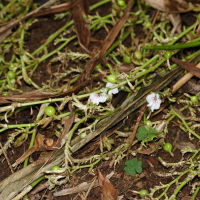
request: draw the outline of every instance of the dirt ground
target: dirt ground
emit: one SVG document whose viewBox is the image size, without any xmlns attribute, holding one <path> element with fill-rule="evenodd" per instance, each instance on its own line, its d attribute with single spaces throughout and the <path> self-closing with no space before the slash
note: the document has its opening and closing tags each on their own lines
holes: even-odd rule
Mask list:
<svg viewBox="0 0 200 200">
<path fill-rule="evenodd" d="M 160 177 L 154 174 L 154 172 L 168 173 L 171 169 L 166 168 L 159 162 L 158 158 L 161 157 L 164 161 L 172 163 L 179 162 L 183 158 L 179 148 L 175 148 L 176 143 L 185 143 L 189 142 L 195 145 L 196 150 L 200 148 L 200 142 L 196 137 L 191 141 L 189 138 L 188 133 L 180 129 L 177 123 L 178 118 L 176 116 L 168 126 L 168 133 L 164 140 L 173 144 L 173 156 L 166 152 L 161 148 L 149 154 L 138 153 L 135 157 L 142 162 L 142 173 L 133 177 L 124 171 L 126 157 L 114 166 L 109 167 L 111 160 L 106 160 L 99 162 L 94 168 L 94 172 L 95 176 L 88 173 L 88 168 L 80 169 L 71 175 L 69 182 L 61 186 L 57 186 L 52 190 L 46 189 L 40 192 L 38 199 L 56 199 L 60 200 L 69 199 L 80 199 L 86 192 L 79 193 L 57 197 L 51 197 L 52 193 L 67 188 L 74 187 L 84 182 L 91 182 L 97 174 L 97 166 L 105 177 L 114 170 L 114 174 L 110 180 L 117 192 L 118 196 L 122 196 L 122 199 L 142 199 L 134 192 L 142 189 L 151 190 L 149 189 L 161 184 L 167 184 L 174 180 L 174 176 L 166 177 Z M 29 27 L 28 32 L 25 37 L 24 49 L 31 53 L 47 40 L 47 38 L 65 24 L 69 19 L 69 15 L 60 20 L 55 20 L 53 13 L 42 17 L 38 17 L 36 22 Z M 139 114 L 139 109 L 130 114 L 127 118 L 108 130 L 101 134 L 111 134 L 110 138 L 114 140 L 112 147 L 113 150 L 126 140 L 122 137 L 117 137 L 113 132 L 117 130 L 124 132 L 129 132 L 133 131 Z M 28 108 L 9 118 L 9 124 L 26 124 L 34 122 L 38 113 L 39 105 L 33 107 L 32 115 L 29 108 Z M 100 137 L 97 137 L 75 153 L 72 158 L 79 159 L 100 154 Z M 46 68 L 52 57 L 46 60 L 39 65 L 31 78 L 34 82 L 40 86 L 52 77 Z M 20 147 L 16 148 L 12 147 L 7 151 L 7 155 L 11 164 L 12 164 L 28 149 L 31 138 L 30 136 Z M 12 174 L 5 157 L 1 154 L 0 159 L 0 181 L 2 181 Z M 39 127 L 37 132 L 46 136 L 55 139 L 54 132 L 59 121 L 53 121 L 45 128 Z M 182 23 L 188 26 L 192 25 L 196 20 L 192 12 L 181 14 Z M 98 12 L 100 16 L 105 16 L 111 12 L 111 3 L 108 3 L 91 12 L 92 15 Z M 101 199 L 102 187 L 96 187 L 91 189 L 87 198 L 91 200 Z M 184 197 L 191 196 L 190 192 L 192 183 L 189 183 L 179 192 L 176 199 L 184 200 Z M 107 33 L 104 28 L 91 33 L 92 39 L 101 41 L 106 37 Z M 118 96 L 113 97 L 112 104 L 116 107 L 122 104 L 126 97 L 125 92 L 121 91 Z M 75 40 L 65 47 L 63 51 L 69 49 L 76 52 L 80 52 L 80 47 L 76 44 L 78 40 Z M 3 146 L 9 136 L 14 130 L 7 130 L 0 134 L 0 140 Z M 142 31 L 141 24 L 135 27 L 135 34 L 145 38 L 145 34 Z M 34 152 L 30 157 L 29 162 L 37 161 L 41 152 Z M 152 122 L 161 120 L 165 112 L 161 112 L 150 119 Z M 61 65 L 56 62 L 51 65 L 52 73 L 56 73 Z M 22 86 L 23 91 L 29 92 L 34 89 L 30 86 L 24 83 Z M 176 184 L 172 184 L 167 193 L 169 197 L 176 188 Z M 124 42 L 124 46 L 130 46 L 130 35 Z M 48 47 L 48 52 L 54 51 L 55 46 L 51 43 Z M 188 92 L 189 83 L 182 88 L 182 92 Z M 137 150 L 140 146 L 140 142 L 132 147 L 132 151 Z M 96 0 L 89 0 L 90 6 L 99 1 Z M 180 108 L 184 106 L 174 102 L 174 107 Z M 15 172 L 23 168 L 23 164 L 20 164 L 15 170 Z M 183 165 L 176 171 L 183 171 L 187 167 Z M 185 116 L 189 116 L 189 109 L 182 112 Z M 12 54 L 8 53 L 5 60 L 9 61 Z M 155 10 L 149 9 L 150 16 L 153 16 Z M 196 109 L 196 117 L 200 117 L 200 112 Z M 64 82 L 62 79 L 57 87 L 61 87 Z M 192 81 L 196 84 L 199 80 L 195 77 Z M 69 67 L 73 67 L 77 63 L 69 63 Z M 136 11 L 138 7 L 134 6 L 131 11 Z M 195 129 L 196 134 L 200 134 L 199 129 Z M 82 67 L 86 63 L 80 60 Z M 183 176 L 180 180 L 180 182 L 184 180 L 186 176 Z M 178 93 L 174 96 L 179 97 L 182 93 Z M 196 199 L 200 199 L 200 194 L 199 192 Z M 47 180 L 43 180 L 40 184 L 44 184 Z M 198 176 L 192 182 L 198 181 Z M 197 92 L 191 90 L 191 94 Z M 188 153 L 185 157 L 191 157 Z M 129 159 L 134 158 L 130 154 Z M 93 47 L 97 44 L 92 43 Z M 159 196 L 158 192 L 154 195 Z M 88 122 L 84 124 L 88 126 Z M 104 149 L 105 153 L 108 150 Z"/>
</svg>

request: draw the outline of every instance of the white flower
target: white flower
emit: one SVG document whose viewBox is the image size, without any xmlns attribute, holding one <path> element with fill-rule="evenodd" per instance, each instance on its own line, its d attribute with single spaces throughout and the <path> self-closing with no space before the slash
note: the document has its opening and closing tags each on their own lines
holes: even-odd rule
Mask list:
<svg viewBox="0 0 200 200">
<path fill-rule="evenodd" d="M 99 103 L 103 103 L 106 102 L 107 98 L 107 95 L 105 93 L 95 94 L 97 93 L 92 93 L 90 96 L 90 98 L 93 104 L 97 104 L 98 106 Z"/>
<path fill-rule="evenodd" d="M 146 98 L 147 102 L 150 103 L 146 106 L 151 107 L 151 110 L 153 113 L 154 109 L 156 110 L 160 108 L 161 101 L 160 98 L 159 94 L 153 93 L 149 94 Z"/>
<path fill-rule="evenodd" d="M 111 94 L 117 94 L 119 92 L 118 89 L 119 88 L 115 88 L 108 91 L 109 96 Z M 108 83 L 107 81 L 106 87 L 111 87 L 115 85 L 117 85 L 109 82 Z"/>
</svg>

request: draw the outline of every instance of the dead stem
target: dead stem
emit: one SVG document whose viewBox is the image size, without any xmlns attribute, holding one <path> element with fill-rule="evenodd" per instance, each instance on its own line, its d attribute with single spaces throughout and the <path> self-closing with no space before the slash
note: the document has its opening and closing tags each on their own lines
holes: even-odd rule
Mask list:
<svg viewBox="0 0 200 200">
<path fill-rule="evenodd" d="M 138 127 L 143 115 L 144 115 L 145 110 L 146 111 L 147 106 L 146 102 L 141 108 L 139 112 L 140 112 L 138 117 L 137 120 L 136 124 L 135 124 L 133 132 L 131 134 L 127 140 L 129 141 L 129 146 L 127 150 L 126 160 L 128 160 L 129 152 L 131 148 L 132 144 L 136 134 Z"/>
<path fill-rule="evenodd" d="M 10 162 L 5 151 L 4 150 L 2 145 L 0 141 L 0 146 L 5 157 L 10 169 L 13 174 L 14 172 L 14 171 Z"/>
</svg>

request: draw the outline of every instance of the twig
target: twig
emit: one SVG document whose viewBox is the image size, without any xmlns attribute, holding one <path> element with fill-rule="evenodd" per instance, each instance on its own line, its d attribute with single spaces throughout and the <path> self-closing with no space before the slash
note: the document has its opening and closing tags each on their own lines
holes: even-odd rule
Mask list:
<svg viewBox="0 0 200 200">
<path fill-rule="evenodd" d="M 153 27 L 156 21 L 158 15 L 160 11 L 161 10 L 157 10 L 156 14 L 152 23 L 152 27 Z M 150 35 L 151 31 L 150 29 L 146 37 L 142 46 L 143 48 L 146 43 Z"/>
<path fill-rule="evenodd" d="M 14 173 L 14 171 L 10 162 L 7 156 L 5 151 L 4 150 L 2 145 L 0 141 L 0 146 L 5 157 L 8 164 L 10 168 L 12 173 Z"/>
<path fill-rule="evenodd" d="M 177 83 L 173 85 L 172 90 L 172 94 L 173 94 L 187 82 L 193 77 L 193 74 L 189 72 L 186 74 L 180 79 L 176 82 Z M 196 66 L 196 67 L 200 69 L 200 64 L 199 62 Z"/>
<path fill-rule="evenodd" d="M 95 177 L 88 190 L 83 200 L 86 200 L 88 195 L 90 191 L 93 187 L 95 183 L 96 179 L 96 177 Z"/>
<path fill-rule="evenodd" d="M 134 138 L 136 134 L 137 129 L 144 113 L 146 110 L 146 102 L 142 107 L 140 111 L 138 112 L 140 112 L 138 117 L 137 120 L 136 124 L 132 133 L 129 137 L 128 139 L 129 143 L 129 148 L 128 146 L 126 158 L 128 160 L 129 151 L 130 151 Z"/>
<path fill-rule="evenodd" d="M 65 3 L 64 3 L 57 5 L 52 6 L 48 8 L 42 10 L 32 15 L 34 16 L 31 17 L 37 17 L 47 15 L 56 13 L 66 11 L 70 9 L 82 1 L 84 0 L 76 0 L 71 2 Z"/>
</svg>

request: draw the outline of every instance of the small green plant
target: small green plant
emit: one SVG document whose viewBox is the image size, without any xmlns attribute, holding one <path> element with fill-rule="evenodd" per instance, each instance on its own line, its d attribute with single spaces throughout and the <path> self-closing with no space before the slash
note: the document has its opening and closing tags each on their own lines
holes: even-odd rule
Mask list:
<svg viewBox="0 0 200 200">
<path fill-rule="evenodd" d="M 138 130 L 137 137 L 138 140 L 141 141 L 144 139 L 144 142 L 147 142 L 152 141 L 156 136 L 157 138 L 156 134 L 159 132 L 155 129 L 152 129 L 154 128 L 147 126 L 149 127 L 141 126 L 140 126 Z"/>
<path fill-rule="evenodd" d="M 140 174 L 142 171 L 142 163 L 141 161 L 137 161 L 137 158 L 133 158 L 132 160 L 129 160 L 125 162 L 125 166 L 126 165 L 124 168 L 125 172 L 126 172 L 132 176 L 133 177 L 137 176 L 136 175 L 136 172 Z"/>
</svg>

